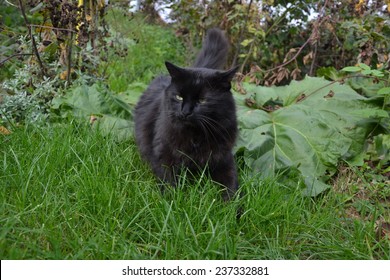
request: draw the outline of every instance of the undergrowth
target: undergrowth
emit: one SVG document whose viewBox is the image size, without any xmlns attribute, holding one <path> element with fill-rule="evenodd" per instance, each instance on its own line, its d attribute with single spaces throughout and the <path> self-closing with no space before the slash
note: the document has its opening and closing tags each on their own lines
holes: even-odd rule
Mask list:
<svg viewBox="0 0 390 280">
<path fill-rule="evenodd" d="M 143 16 L 139 14 L 130 15 L 112 7 L 108 12 L 106 19 L 111 28 L 110 45 L 106 47 L 107 57 L 107 62 L 101 64 L 100 69 L 107 77 L 107 83 L 113 92 L 121 92 L 126 91 L 131 84 L 136 82 L 148 84 L 156 74 L 166 72 L 164 61 L 170 61 L 180 64 L 184 63 L 185 48 L 182 42 L 175 35 L 172 29 L 161 26 L 147 24 Z"/>
</svg>

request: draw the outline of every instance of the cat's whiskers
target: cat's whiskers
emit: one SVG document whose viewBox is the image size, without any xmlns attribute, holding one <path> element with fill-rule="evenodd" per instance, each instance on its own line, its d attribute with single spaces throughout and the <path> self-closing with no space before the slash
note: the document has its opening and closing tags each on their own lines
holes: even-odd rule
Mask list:
<svg viewBox="0 0 390 280">
<path fill-rule="evenodd" d="M 232 138 L 228 130 L 217 121 L 205 115 L 201 115 L 202 119 L 203 120 L 208 124 L 210 125 L 212 129 L 216 131 L 221 133 L 224 137 L 223 138 L 227 140 L 231 139 Z"/>
<path fill-rule="evenodd" d="M 213 133 L 208 126 L 204 124 L 200 119 L 199 122 L 201 128 L 204 133 L 205 138 L 209 149 L 211 149 L 211 144 L 209 139 L 209 135 L 211 135 L 214 139 L 215 142 L 216 140 L 216 139 Z"/>
</svg>

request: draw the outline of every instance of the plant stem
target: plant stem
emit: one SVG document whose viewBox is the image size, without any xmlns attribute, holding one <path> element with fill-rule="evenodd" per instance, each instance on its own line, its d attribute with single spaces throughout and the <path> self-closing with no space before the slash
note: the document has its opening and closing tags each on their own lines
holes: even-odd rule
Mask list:
<svg viewBox="0 0 390 280">
<path fill-rule="evenodd" d="M 5 58 L 4 60 L 0 61 L 0 66 L 1 66 L 6 63 L 9 59 L 10 60 L 15 57 L 20 56 L 26 56 L 35 55 L 32 53 L 21 53 L 17 54 L 14 54 L 9 57 Z"/>
<path fill-rule="evenodd" d="M 233 61 L 231 67 L 235 67 L 235 66 L 237 62 L 238 57 L 240 53 L 241 47 L 241 43 L 243 39 L 244 31 L 248 22 L 250 15 L 250 11 L 252 4 L 252 0 L 250 0 L 249 4 L 248 5 L 247 13 L 243 26 L 240 31 L 240 34 L 238 42 L 237 47 Z"/>
<path fill-rule="evenodd" d="M 33 52 L 34 53 L 36 57 L 41 70 L 41 73 L 42 77 L 45 76 L 46 72 L 44 66 L 42 62 L 37 48 L 35 39 L 33 35 L 32 34 L 31 27 L 29 24 L 29 22 L 26 15 L 23 4 L 21 0 L 19 0 L 19 6 L 24 19 L 26 25 L 28 29 L 29 35 L 31 39 Z"/>
<path fill-rule="evenodd" d="M 314 75 L 314 71 L 315 63 L 317 55 L 317 43 L 318 45 L 317 41 L 314 46 L 314 50 L 313 54 L 312 61 L 309 73 L 309 76 L 313 76 Z"/>
<path fill-rule="evenodd" d="M 314 27 L 312 32 L 308 39 L 307 40 L 299 49 L 293 57 L 289 60 L 285 62 L 280 65 L 268 70 L 263 72 L 270 72 L 276 70 L 289 64 L 297 58 L 298 56 L 303 50 L 308 43 L 311 43 L 312 40 L 316 40 L 318 36 L 318 32 L 319 28 L 328 18 L 325 14 L 325 8 L 327 5 L 328 0 L 326 0 L 315 23 L 314 22 Z M 315 47 L 315 51 L 310 71 L 310 75 L 312 75 L 311 71 L 312 72 L 314 68 L 314 62 L 317 51 L 317 47 Z"/>
<path fill-rule="evenodd" d="M 248 61 L 249 57 L 251 54 L 253 49 L 254 41 L 252 41 L 250 45 L 250 50 L 249 48 L 248 54 L 245 58 L 244 62 L 241 64 L 239 72 L 242 73 L 243 73 L 244 68 L 246 65 Z"/>
<path fill-rule="evenodd" d="M 67 86 L 71 85 L 70 84 L 71 70 L 72 69 L 71 65 L 72 61 L 71 58 L 72 54 L 73 36 L 73 32 L 68 32 L 70 33 L 70 37 L 68 43 L 68 54 L 67 71 Z"/>
</svg>

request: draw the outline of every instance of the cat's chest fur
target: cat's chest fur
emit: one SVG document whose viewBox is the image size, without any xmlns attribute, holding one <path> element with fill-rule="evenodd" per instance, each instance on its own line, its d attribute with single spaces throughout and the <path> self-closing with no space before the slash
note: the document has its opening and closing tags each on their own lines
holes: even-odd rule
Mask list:
<svg viewBox="0 0 390 280">
<path fill-rule="evenodd" d="M 164 134 L 157 137 L 155 143 L 157 148 L 155 152 L 157 156 L 161 160 L 163 164 L 175 165 L 176 166 L 182 165 L 193 169 L 206 166 L 213 152 L 213 148 L 206 135 L 204 135 L 202 131 L 192 128 L 185 128 L 179 129 L 166 130 Z"/>
</svg>

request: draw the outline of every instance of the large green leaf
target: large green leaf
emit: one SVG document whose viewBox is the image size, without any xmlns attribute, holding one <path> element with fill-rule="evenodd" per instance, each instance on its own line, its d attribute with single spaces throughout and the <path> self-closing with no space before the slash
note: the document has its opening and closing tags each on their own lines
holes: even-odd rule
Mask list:
<svg viewBox="0 0 390 280">
<path fill-rule="evenodd" d="M 365 98 L 358 94 L 348 86 L 318 78 L 307 77 L 302 81 L 293 81 L 289 86 L 277 87 L 261 87 L 249 84 L 243 84 L 246 95 L 236 95 L 240 135 L 235 149 L 244 154 L 245 163 L 256 173 L 260 173 L 263 177 L 275 176 L 282 173 L 287 175 L 289 170 L 296 169 L 300 172 L 307 188 L 304 193 L 315 196 L 327 188 L 326 181 L 336 170 L 337 164 L 341 159 L 357 161 L 362 158 L 363 147 L 367 136 L 379 119 L 387 117 L 387 113 L 367 102 Z"/>
<path fill-rule="evenodd" d="M 131 138 L 133 134 L 133 119 L 132 106 L 126 102 L 121 96 L 113 94 L 105 87 L 99 84 L 95 84 L 91 86 L 84 85 L 76 87 L 72 90 L 64 97 L 54 100 L 53 108 L 61 108 L 63 110 L 70 109 L 75 117 L 82 118 L 90 122 L 92 126 L 100 130 L 106 134 L 113 134 L 119 140 L 125 140 Z"/>
</svg>

